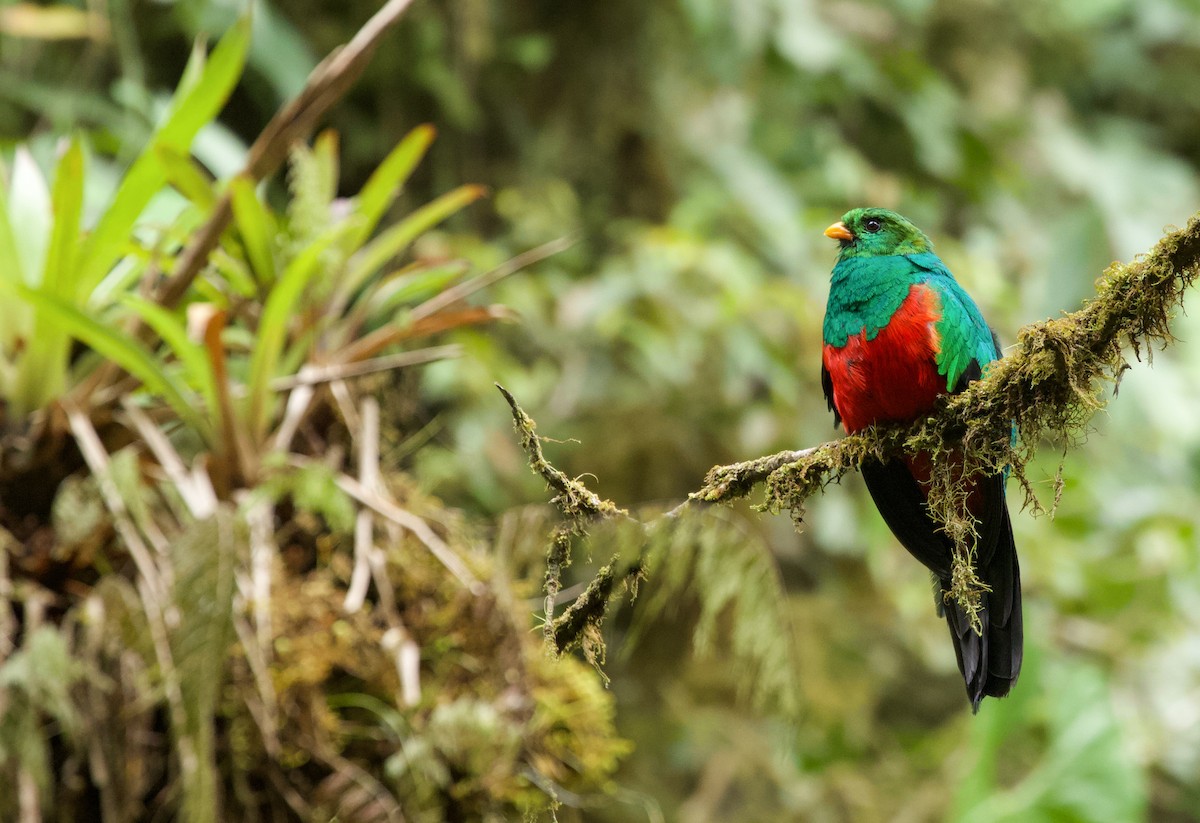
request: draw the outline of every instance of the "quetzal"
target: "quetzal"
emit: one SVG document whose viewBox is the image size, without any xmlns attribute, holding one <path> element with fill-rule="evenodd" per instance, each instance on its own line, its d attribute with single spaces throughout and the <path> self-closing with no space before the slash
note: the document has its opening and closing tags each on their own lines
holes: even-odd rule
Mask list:
<svg viewBox="0 0 1200 823">
<path fill-rule="evenodd" d="M 830 408 L 849 434 L 871 425 L 911 422 L 931 412 L 939 395 L 958 392 L 980 376 L 987 364 L 1000 357 L 999 344 L 976 306 L 935 253 L 929 239 L 906 218 L 883 208 L 858 208 L 824 231 L 841 245 L 832 276 L 823 330 L 822 386 Z M 937 604 L 947 621 L 972 708 L 977 711 L 983 696 L 1004 697 L 1018 678 L 1022 660 L 1022 614 L 1018 561 L 1005 494 L 1005 476 L 1000 473 L 973 478 L 966 506 L 976 520 L 975 562 L 978 576 L 991 590 L 982 594 L 981 633 L 977 633 L 959 605 L 952 601 Z M 873 500 L 888 526 L 908 551 L 931 571 L 943 591 L 950 588 L 953 541 L 939 529 L 926 504 L 932 460 L 926 453 L 881 460 L 865 460 L 860 468 Z"/>
</svg>

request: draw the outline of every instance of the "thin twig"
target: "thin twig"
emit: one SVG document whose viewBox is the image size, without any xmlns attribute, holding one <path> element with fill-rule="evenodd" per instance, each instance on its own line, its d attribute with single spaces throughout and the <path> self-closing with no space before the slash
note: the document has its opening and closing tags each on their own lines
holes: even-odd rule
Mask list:
<svg viewBox="0 0 1200 823">
<path fill-rule="evenodd" d="M 275 378 L 270 385 L 275 391 L 284 391 L 303 386 L 313 386 L 324 383 L 448 359 L 460 357 L 464 348 L 457 343 L 383 356 L 363 361 L 322 365 L 307 364 L 297 375 Z"/>
<path fill-rule="evenodd" d="M 366 488 L 357 479 L 340 472 L 334 479 L 338 487 L 353 498 L 414 535 L 472 594 L 479 595 L 484 591 L 483 585 L 449 546 L 430 527 L 423 519 L 399 506 L 379 492 Z M 289 459 L 290 466 L 303 467 L 311 464 L 313 460 L 292 454 Z"/>
<path fill-rule="evenodd" d="M 513 257 L 490 271 L 444 290 L 414 308 L 410 314 L 411 321 L 415 322 L 438 312 L 493 284 L 523 269 L 568 249 L 578 240 L 575 236 L 569 235 L 548 242 Z"/>
<path fill-rule="evenodd" d="M 123 396 L 121 403 L 130 424 L 150 450 L 177 490 L 192 516 L 198 520 L 211 516 L 216 510 L 218 501 L 210 479 L 207 475 L 188 471 L 183 460 L 164 433 L 136 403 L 130 396 Z"/>
<path fill-rule="evenodd" d="M 371 577 L 370 555 L 373 549 L 374 515 L 370 509 L 364 506 L 359 509 L 356 518 L 353 549 L 354 564 L 349 585 L 343 603 L 343 610 L 350 614 L 359 611 L 365 601 Z M 359 481 L 364 488 L 376 490 L 378 476 L 380 415 L 378 402 L 373 397 L 366 397 L 362 402 L 360 435 L 358 439 L 359 451 Z"/>
</svg>

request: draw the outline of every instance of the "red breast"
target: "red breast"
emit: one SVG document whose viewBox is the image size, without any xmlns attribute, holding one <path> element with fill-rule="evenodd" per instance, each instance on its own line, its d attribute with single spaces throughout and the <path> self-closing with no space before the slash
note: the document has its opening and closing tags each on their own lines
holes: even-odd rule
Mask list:
<svg viewBox="0 0 1200 823">
<path fill-rule="evenodd" d="M 916 284 L 911 287 L 907 298 L 873 339 L 867 341 L 865 331 L 849 338 L 843 347 L 825 345 L 822 359 L 832 381 L 834 405 L 847 431 L 853 433 L 874 423 L 910 421 L 930 411 L 938 395 L 946 393 L 946 378 L 938 373 L 936 361 L 939 345 L 936 323 L 941 316 L 940 300 L 935 290 L 924 284 Z"/>
</svg>

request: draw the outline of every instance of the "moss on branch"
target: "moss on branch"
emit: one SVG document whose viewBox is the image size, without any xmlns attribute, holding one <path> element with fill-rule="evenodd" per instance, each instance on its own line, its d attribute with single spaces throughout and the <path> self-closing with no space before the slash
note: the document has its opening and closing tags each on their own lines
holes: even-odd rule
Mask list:
<svg viewBox="0 0 1200 823">
<path fill-rule="evenodd" d="M 783 452 L 709 470 L 702 487 L 668 517 L 691 505 L 728 502 L 749 496 L 760 483 L 766 490 L 759 509 L 772 512 L 788 511 L 799 526 L 807 499 L 872 457 L 883 459 L 905 453 L 928 452 L 934 466 L 928 506 L 957 546 L 950 596 L 974 618 L 984 586 L 975 575 L 972 553 L 975 523 L 966 511 L 967 477 L 1009 469 L 1022 485 L 1028 503 L 1039 506 L 1024 470 L 1040 443 L 1049 438 L 1070 445 L 1076 442 L 1094 413 L 1105 405 L 1105 384 L 1116 385 L 1127 364 L 1127 349 L 1139 358 L 1173 342 L 1169 324 L 1186 291 L 1200 275 L 1200 218 L 1198 214 L 1183 228 L 1167 233 L 1149 253 L 1128 264 L 1112 263 L 1097 282 L 1097 294 L 1074 313 L 1024 326 L 1012 350 L 988 367 L 983 377 L 958 394 L 941 399 L 933 414 L 907 426 L 874 428 L 806 449 Z M 551 467 L 542 454 L 533 423 L 507 391 L 501 389 L 513 410 L 514 420 L 533 469 L 559 494 L 553 500 L 570 519 L 629 515 Z M 586 631 L 597 626 L 613 593 L 613 571 L 605 566 L 581 599 L 554 626 L 554 644 L 560 651 L 579 643 Z M 581 621 L 573 613 L 578 606 L 594 619 Z"/>
</svg>

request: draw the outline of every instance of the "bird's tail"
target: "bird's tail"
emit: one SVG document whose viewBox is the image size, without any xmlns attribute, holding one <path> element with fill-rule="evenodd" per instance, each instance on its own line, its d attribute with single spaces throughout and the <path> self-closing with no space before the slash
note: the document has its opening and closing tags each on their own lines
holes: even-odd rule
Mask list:
<svg viewBox="0 0 1200 823">
<path fill-rule="evenodd" d="M 994 548 L 989 557 L 979 563 L 978 576 L 991 590 L 982 594 L 981 633 L 976 633 L 961 606 L 952 601 L 945 603 L 944 610 L 960 668 L 973 709 L 976 713 L 984 696 L 1001 697 L 1007 694 L 1018 678 L 1023 656 L 1023 630 L 1019 565 L 1007 507 L 1003 507 L 1003 514 Z M 940 579 L 942 589 L 948 589 L 951 581 Z"/>
</svg>

